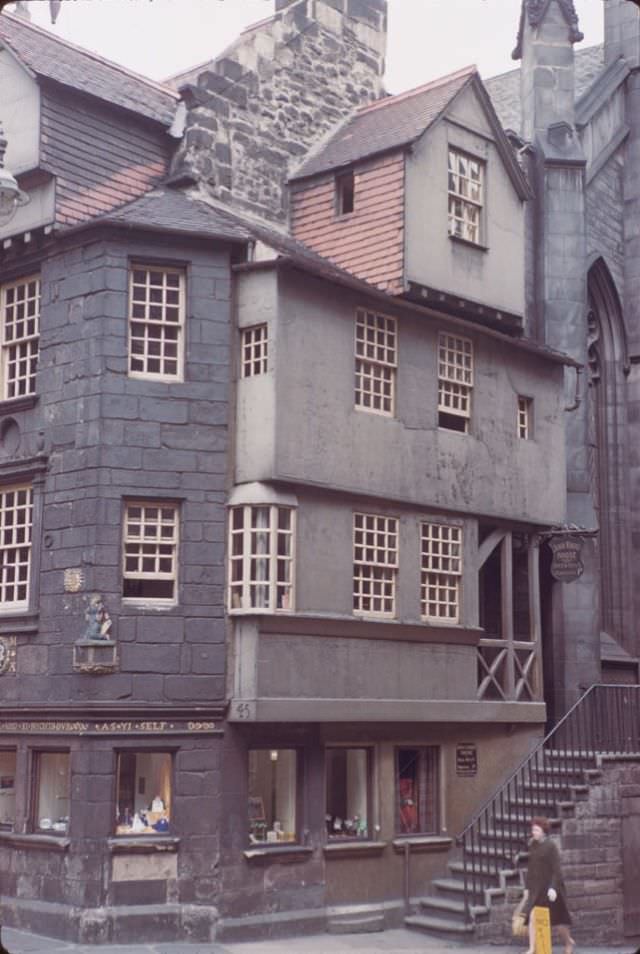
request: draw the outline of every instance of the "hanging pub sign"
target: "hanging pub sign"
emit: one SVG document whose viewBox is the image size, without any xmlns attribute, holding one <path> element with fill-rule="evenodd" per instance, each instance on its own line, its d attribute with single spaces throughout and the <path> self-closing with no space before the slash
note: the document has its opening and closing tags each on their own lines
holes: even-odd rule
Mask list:
<svg viewBox="0 0 640 954">
<path fill-rule="evenodd" d="M 583 541 L 581 537 L 574 534 L 559 534 L 551 537 L 548 542 L 553 554 L 550 571 L 555 580 L 566 583 L 574 581 L 582 575 L 584 568 L 581 558 Z"/>
</svg>

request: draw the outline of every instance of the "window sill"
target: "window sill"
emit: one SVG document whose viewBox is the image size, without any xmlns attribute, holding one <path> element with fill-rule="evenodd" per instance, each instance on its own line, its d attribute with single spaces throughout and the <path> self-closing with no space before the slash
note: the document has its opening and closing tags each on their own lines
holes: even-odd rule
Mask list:
<svg viewBox="0 0 640 954">
<path fill-rule="evenodd" d="M 489 247 L 480 243 L 476 243 L 458 236 L 449 234 L 449 239 L 454 243 L 485 253 L 489 251 Z"/>
<path fill-rule="evenodd" d="M 311 856 L 313 852 L 312 847 L 299 845 L 271 845 L 273 846 L 253 847 L 244 851 L 243 856 L 249 862 L 267 863 L 271 862 L 278 863 L 283 863 L 308 860 Z"/>
<path fill-rule="evenodd" d="M 411 853 L 418 852 L 424 853 L 435 852 L 442 852 L 450 850 L 453 843 L 453 839 L 446 836 L 407 836 L 394 839 L 392 843 L 396 853 L 404 853 L 407 844 Z"/>
<path fill-rule="evenodd" d="M 34 613 L 27 610 L 23 611 L 10 610 L 4 611 L 0 610 L 0 635 L 10 635 L 36 633 L 39 627 L 39 613 Z"/>
<path fill-rule="evenodd" d="M 8 414 L 32 409 L 39 401 L 39 394 L 32 394 L 9 399 L 0 400 L 0 417 Z"/>
<path fill-rule="evenodd" d="M 323 847 L 325 856 L 340 858 L 349 857 L 378 856 L 382 854 L 387 846 L 388 842 L 384 841 L 373 841 L 364 840 L 360 841 L 330 842 Z"/>
<path fill-rule="evenodd" d="M 7 842 L 16 847 L 31 849 L 57 851 L 63 853 L 67 851 L 70 845 L 70 839 L 65 836 L 46 835 L 40 833 L 24 834 L 12 832 L 0 832 L 0 843 Z"/>
<path fill-rule="evenodd" d="M 179 837 L 156 835 L 142 835 L 130 837 L 126 836 L 108 838 L 107 843 L 110 854 L 139 854 L 162 853 L 175 853 L 179 850 L 180 841 Z"/>
</svg>

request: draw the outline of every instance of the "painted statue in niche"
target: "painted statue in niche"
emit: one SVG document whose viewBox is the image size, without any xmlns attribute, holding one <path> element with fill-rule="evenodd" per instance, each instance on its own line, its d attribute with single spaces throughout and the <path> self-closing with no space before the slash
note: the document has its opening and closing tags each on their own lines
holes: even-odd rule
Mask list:
<svg viewBox="0 0 640 954">
<path fill-rule="evenodd" d="M 103 602 L 101 594 L 94 593 L 90 598 L 85 617 L 87 624 L 85 631 L 83 635 L 83 639 L 102 639 L 106 640 L 110 638 L 110 630 L 112 626 L 112 620 Z"/>
</svg>

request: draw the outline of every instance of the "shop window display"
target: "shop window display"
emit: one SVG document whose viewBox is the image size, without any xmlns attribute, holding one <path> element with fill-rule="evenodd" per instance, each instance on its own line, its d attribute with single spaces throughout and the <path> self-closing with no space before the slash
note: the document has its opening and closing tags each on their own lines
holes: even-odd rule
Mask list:
<svg viewBox="0 0 640 954">
<path fill-rule="evenodd" d="M 16 765 L 16 753 L 11 751 L 0 751 L 0 830 L 13 830 L 15 817 L 15 787 Z"/>
<path fill-rule="evenodd" d="M 438 748 L 431 746 L 426 747 L 406 748 L 398 749 L 396 753 L 396 812 L 397 820 L 396 829 L 399 834 L 433 834 L 438 832 Z"/>
<path fill-rule="evenodd" d="M 285 843 L 296 842 L 297 805 L 297 754 L 295 750 L 275 750 L 262 749 L 249 751 L 249 783 L 248 787 L 249 799 L 248 807 L 250 840 L 251 844 L 262 843 Z"/>
<path fill-rule="evenodd" d="M 171 789 L 172 759 L 170 753 L 134 752 L 121 752 L 118 757 L 118 794 L 116 810 L 116 835 L 148 835 L 165 834 L 170 831 L 171 817 Z"/>
<path fill-rule="evenodd" d="M 369 751 L 365 748 L 331 748 L 326 750 L 326 813 L 325 817 L 328 839 L 339 840 L 369 837 L 370 774 L 369 765 Z"/>
<path fill-rule="evenodd" d="M 68 752 L 41 752 L 36 754 L 36 805 L 35 828 L 40 831 L 58 835 L 67 833 L 69 822 L 69 809 L 70 805 L 69 792 L 70 782 L 69 778 L 70 756 Z"/>
</svg>

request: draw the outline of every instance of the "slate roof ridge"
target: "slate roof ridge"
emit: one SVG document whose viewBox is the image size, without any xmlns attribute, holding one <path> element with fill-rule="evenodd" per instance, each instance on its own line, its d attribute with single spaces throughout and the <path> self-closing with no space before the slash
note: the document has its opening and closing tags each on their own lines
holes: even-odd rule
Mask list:
<svg viewBox="0 0 640 954">
<path fill-rule="evenodd" d="M 479 71 L 475 63 L 468 66 L 430 81 L 418 87 L 395 94 L 391 94 L 357 108 L 350 118 L 379 109 L 394 105 L 407 99 L 430 91 L 453 82 L 467 75 L 471 76 Z"/>
<path fill-rule="evenodd" d="M 0 16 L 14 22 L 20 27 L 34 31 L 54 42 L 70 49 L 74 52 L 91 59 L 156 89 L 178 101 L 181 97 L 174 89 L 162 82 L 153 79 L 105 57 L 94 51 L 74 43 L 60 36 L 45 28 L 8 11 L 3 11 Z M 11 40 L 6 38 L 4 42 L 11 46 Z"/>
</svg>

